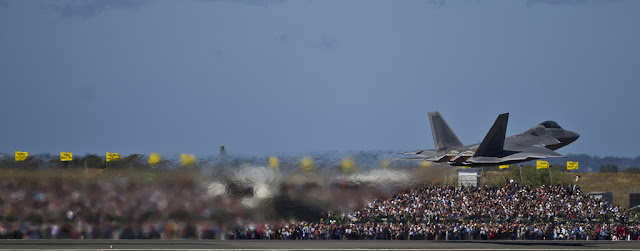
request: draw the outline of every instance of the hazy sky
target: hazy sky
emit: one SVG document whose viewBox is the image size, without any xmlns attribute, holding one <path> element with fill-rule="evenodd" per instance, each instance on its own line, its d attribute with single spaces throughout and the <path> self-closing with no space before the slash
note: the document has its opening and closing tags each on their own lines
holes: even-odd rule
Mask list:
<svg viewBox="0 0 640 251">
<path fill-rule="evenodd" d="M 554 0 L 524 1 L 409 1 L 241 0 L 147 1 L 143 0 L 27 1 L 0 1 L 0 152 L 27 151 L 34 153 L 68 151 L 76 153 L 139 152 L 214 154 L 222 144 L 231 152 L 245 154 L 300 153 L 319 151 L 410 150 L 433 148 L 427 112 L 439 110 L 465 145 L 480 142 L 499 113 L 510 112 L 508 135 L 519 133 L 546 120 L 554 120 L 566 129 L 580 133 L 582 138 L 558 152 L 616 156 L 636 156 L 640 154 L 638 96 L 640 92 L 640 1 Z"/>
</svg>

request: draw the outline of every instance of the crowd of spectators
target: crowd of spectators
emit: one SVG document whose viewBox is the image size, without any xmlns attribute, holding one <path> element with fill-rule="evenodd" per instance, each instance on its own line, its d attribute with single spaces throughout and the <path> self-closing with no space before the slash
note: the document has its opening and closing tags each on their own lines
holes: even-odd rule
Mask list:
<svg viewBox="0 0 640 251">
<path fill-rule="evenodd" d="M 249 213 L 239 202 L 240 198 L 221 196 L 210 196 L 205 188 L 190 179 L 182 179 L 174 182 L 142 184 L 126 178 L 95 182 L 52 180 L 38 181 L 16 180 L 4 180 L 0 177 L 0 238 L 19 239 L 50 239 L 122 239 L 145 238 L 159 239 L 188 238 L 219 238 L 221 222 L 227 222 L 227 218 L 244 217 L 243 213 Z"/>
<path fill-rule="evenodd" d="M 462 187 L 422 186 L 395 195 L 387 199 L 374 201 L 350 214 L 328 213 L 320 221 L 276 220 L 262 219 L 241 203 L 243 198 L 209 194 L 206 188 L 187 178 L 179 182 L 139 184 L 127 179 L 107 181 L 66 183 L 59 180 L 47 182 L 4 180 L 0 178 L 0 238 L 25 239 L 171 239 L 179 238 L 208 239 L 360 239 L 497 240 L 509 239 L 639 240 L 640 224 L 624 210 L 581 193 L 579 189 L 571 186 L 520 186 L 515 183 L 497 186 Z"/>
<path fill-rule="evenodd" d="M 266 224 L 264 228 L 256 227 L 237 228 L 229 235 L 229 239 L 271 239 L 294 240 L 326 240 L 330 239 L 339 240 L 345 239 L 350 240 L 640 240 L 640 226 L 636 224 L 632 225 L 616 223 L 591 224 L 573 223 L 562 223 L 514 224 L 474 223 L 436 224 L 422 223 L 417 224 L 369 223 L 361 224 L 355 223 L 341 224 L 303 223 L 293 224 L 271 228 Z"/>
<path fill-rule="evenodd" d="M 329 214 L 326 222 L 314 223 L 304 222 L 274 229 L 261 230 L 257 232 L 253 229 L 236 229 L 233 234 L 233 238 L 294 239 L 363 239 L 474 240 L 640 240 L 640 224 L 623 209 L 583 194 L 573 186 L 520 186 L 514 182 L 501 187 L 489 186 L 454 188 L 455 187 L 422 186 L 415 189 L 394 195 L 391 199 L 374 201 L 351 214 Z"/>
</svg>

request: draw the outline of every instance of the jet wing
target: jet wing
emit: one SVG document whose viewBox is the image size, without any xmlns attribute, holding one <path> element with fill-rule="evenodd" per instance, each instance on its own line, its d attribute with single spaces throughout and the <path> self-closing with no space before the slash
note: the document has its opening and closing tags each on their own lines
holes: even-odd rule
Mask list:
<svg viewBox="0 0 640 251">
<path fill-rule="evenodd" d="M 562 158 L 566 157 L 562 155 L 547 148 L 543 146 L 537 145 L 533 145 L 531 146 L 525 147 L 521 149 L 518 149 L 521 151 L 517 154 L 520 154 L 530 156 L 534 156 L 540 158 L 548 158 L 555 157 Z"/>
<path fill-rule="evenodd" d="M 425 157 L 407 157 L 405 158 L 395 158 L 392 160 L 425 160 Z"/>
<path fill-rule="evenodd" d="M 445 155 L 438 155 L 436 151 L 432 150 L 417 150 L 419 151 L 403 152 L 399 154 L 412 155 L 416 156 L 414 157 L 401 158 L 397 158 L 394 160 L 424 160 L 433 162 L 437 162 L 441 160 L 441 159 L 445 157 Z"/>
<path fill-rule="evenodd" d="M 437 152 L 434 150 L 416 150 L 418 151 L 402 152 L 399 154 L 410 155 L 415 155 L 415 157 L 400 158 L 396 158 L 393 160 L 420 160 L 433 161 L 437 161 L 444 157 L 444 155 L 438 156 Z"/>
<path fill-rule="evenodd" d="M 548 149 L 542 146 L 537 145 L 533 145 L 520 149 L 517 151 L 504 151 L 511 153 L 504 156 L 498 157 L 482 157 L 478 156 L 468 159 L 467 162 L 475 164 L 496 164 L 512 162 L 517 161 L 525 161 L 537 159 L 550 158 L 561 158 L 566 157 L 558 153 Z"/>
<path fill-rule="evenodd" d="M 418 151 L 402 152 L 399 154 L 410 155 L 416 155 L 423 156 L 422 158 L 428 157 L 432 157 L 437 156 L 437 155 L 436 151 L 432 150 L 416 150 Z"/>
</svg>

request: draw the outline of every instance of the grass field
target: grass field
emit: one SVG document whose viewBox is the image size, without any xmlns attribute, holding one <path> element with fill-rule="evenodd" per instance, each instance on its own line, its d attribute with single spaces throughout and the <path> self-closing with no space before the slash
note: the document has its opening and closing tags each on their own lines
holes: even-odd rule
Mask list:
<svg viewBox="0 0 640 251">
<path fill-rule="evenodd" d="M 621 172 L 619 173 L 565 173 L 568 177 L 567 179 L 571 181 L 571 184 L 575 184 L 575 175 L 581 175 L 577 184 L 583 192 L 589 193 L 594 192 L 613 192 L 613 204 L 625 208 L 629 208 L 629 193 L 640 193 L 640 174 L 634 173 L 625 173 Z M 504 180 L 504 172 L 498 172 L 495 171 L 486 173 L 486 184 L 497 184 Z"/>
<path fill-rule="evenodd" d="M 640 193 L 640 174 L 622 173 L 587 173 L 581 174 L 581 178 L 579 179 L 578 184 L 583 191 L 588 192 L 596 192 L 605 191 L 613 193 L 613 204 L 627 208 L 629 207 L 629 193 Z"/>
</svg>

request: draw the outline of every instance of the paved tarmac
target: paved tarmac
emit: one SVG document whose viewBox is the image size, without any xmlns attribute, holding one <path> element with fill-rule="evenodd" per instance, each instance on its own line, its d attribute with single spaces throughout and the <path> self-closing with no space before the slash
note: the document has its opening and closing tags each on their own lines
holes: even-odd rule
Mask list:
<svg viewBox="0 0 640 251">
<path fill-rule="evenodd" d="M 0 249 L 7 250 L 42 250 L 57 249 L 80 250 L 111 250 L 138 250 L 211 250 L 215 249 L 234 250 L 267 250 L 271 249 L 280 250 L 362 250 L 366 249 L 389 250 L 504 250 L 640 250 L 640 241 L 509 241 L 386 241 L 370 240 L 366 241 L 338 240 L 317 240 L 291 241 L 273 240 L 269 241 L 255 240 L 233 241 L 209 240 L 0 240 Z"/>
</svg>

